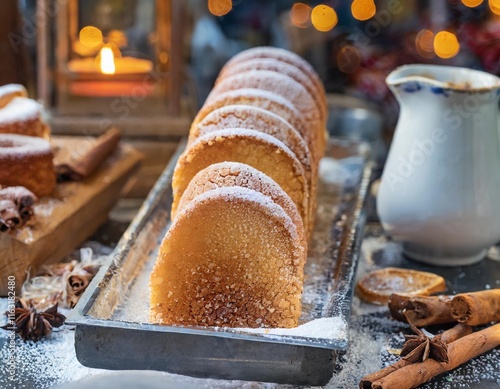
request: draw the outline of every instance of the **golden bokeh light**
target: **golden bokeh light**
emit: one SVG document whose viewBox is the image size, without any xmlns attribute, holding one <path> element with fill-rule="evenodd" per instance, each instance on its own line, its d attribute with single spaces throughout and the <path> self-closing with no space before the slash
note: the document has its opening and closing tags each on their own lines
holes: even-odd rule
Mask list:
<svg viewBox="0 0 500 389">
<path fill-rule="evenodd" d="M 437 55 L 441 58 L 447 59 L 456 56 L 460 50 L 460 46 L 456 36 L 452 33 L 447 31 L 440 31 L 435 35 L 434 42 L 434 50 Z"/>
<path fill-rule="evenodd" d="M 123 31 L 119 30 L 111 30 L 108 34 L 106 40 L 108 43 L 112 43 L 118 47 L 123 47 L 127 46 L 128 43 L 126 34 Z"/>
<path fill-rule="evenodd" d="M 312 10 L 311 15 L 311 21 L 313 25 L 318 31 L 325 32 L 330 31 L 338 22 L 338 18 L 336 13 L 334 9 L 326 5 L 318 5 Z"/>
<path fill-rule="evenodd" d="M 484 0 L 461 0 L 461 1 L 465 6 L 473 8 L 478 6 L 482 4 Z"/>
<path fill-rule="evenodd" d="M 361 64 L 361 55 L 359 49 L 356 47 L 351 45 L 347 45 L 342 47 L 339 52 L 337 56 L 337 65 L 340 70 L 345 73 L 348 74 L 354 73 L 359 67 Z"/>
<path fill-rule="evenodd" d="M 230 12 L 232 8 L 232 0 L 208 0 L 208 8 L 211 13 L 216 16 L 223 16 Z"/>
<path fill-rule="evenodd" d="M 376 6 L 373 0 L 354 0 L 351 5 L 351 11 L 354 18 L 361 21 L 367 20 L 374 16 L 376 12 Z"/>
<path fill-rule="evenodd" d="M 425 58 L 430 58 L 434 57 L 434 35 L 432 31 L 426 29 L 419 31 L 416 37 L 415 42 L 416 49 L 419 55 Z"/>
<path fill-rule="evenodd" d="M 311 7 L 306 4 L 302 3 L 295 3 L 292 7 L 290 14 L 291 21 L 294 26 L 301 28 L 308 28 L 311 24 Z"/>
<path fill-rule="evenodd" d="M 167 52 L 163 51 L 159 53 L 158 58 L 161 64 L 167 64 L 169 60 L 169 56 Z"/>
<path fill-rule="evenodd" d="M 491 11 L 496 15 L 500 15 L 500 0 L 489 0 L 489 6 Z"/>
<path fill-rule="evenodd" d="M 80 42 L 85 46 L 91 48 L 95 48 L 101 45 L 103 41 L 103 35 L 101 31 L 97 28 L 93 26 L 86 26 L 80 30 L 79 37 Z"/>
</svg>

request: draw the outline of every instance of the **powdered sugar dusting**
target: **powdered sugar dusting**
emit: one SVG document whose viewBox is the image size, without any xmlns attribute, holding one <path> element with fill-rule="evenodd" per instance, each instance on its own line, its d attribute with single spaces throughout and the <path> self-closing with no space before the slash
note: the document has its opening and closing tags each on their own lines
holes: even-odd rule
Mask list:
<svg viewBox="0 0 500 389">
<path fill-rule="evenodd" d="M 15 123 L 19 121 L 30 120 L 37 119 L 40 115 L 42 110 L 42 106 L 37 102 L 31 99 L 23 97 L 15 97 L 4 107 L 0 111 L 0 126 Z"/>
<path fill-rule="evenodd" d="M 306 75 L 306 73 L 295 65 L 272 58 L 254 58 L 246 61 L 235 63 L 230 66 L 224 67 L 220 74 L 216 83 L 229 76 L 242 73 L 253 70 L 267 70 L 277 72 L 286 75 L 304 86 L 309 94 L 314 100 L 321 111 L 322 115 L 326 115 L 326 107 L 321 104 L 321 90 L 317 89 L 312 79 Z"/>
<path fill-rule="evenodd" d="M 49 142 L 41 138 L 14 134 L 0 134 L 0 158 L 22 158 L 28 155 L 43 155 L 51 153 L 51 147 Z"/>
<path fill-rule="evenodd" d="M 298 131 L 308 144 L 311 153 L 315 152 L 313 147 L 314 131 L 310 131 L 310 127 L 306 125 L 299 111 L 292 102 L 276 93 L 266 90 L 254 88 L 241 88 L 239 89 L 222 92 L 212 96 L 207 101 L 196 117 L 193 123 L 194 126 L 215 109 L 229 105 L 249 105 L 258 107 L 272 112 L 278 115 L 288 122 Z"/>
<path fill-rule="evenodd" d="M 258 170 L 246 164 L 234 162 L 223 162 L 221 163 L 213 164 L 199 172 L 191 181 L 188 187 L 181 198 L 178 209 L 179 213 L 184 208 L 197 196 L 203 192 L 221 187 L 234 186 L 238 186 L 252 189 L 265 195 L 272 199 L 276 204 L 280 205 L 298 228 L 300 236 L 304 235 L 304 229 L 297 208 L 290 197 L 286 193 L 276 182 L 266 175 Z"/>
<path fill-rule="evenodd" d="M 226 63 L 226 67 L 232 66 L 236 63 L 242 62 L 256 58 L 274 58 L 284 62 L 288 63 L 297 67 L 307 74 L 310 77 L 314 80 L 315 84 L 323 84 L 312 67 L 305 59 L 295 53 L 291 52 L 291 51 L 275 47 L 264 46 L 248 49 L 236 55 Z"/>
<path fill-rule="evenodd" d="M 313 99 L 307 90 L 299 83 L 286 75 L 275 72 L 264 70 L 252 70 L 246 72 L 234 75 L 226 78 L 216 85 L 207 99 L 210 99 L 219 93 L 240 88 L 246 88 L 250 87 L 263 89 L 277 93 L 292 102 L 295 106 L 307 120 L 314 121 L 316 124 L 320 117 L 320 113 Z"/>
<path fill-rule="evenodd" d="M 311 157 L 307 145 L 298 132 L 284 119 L 272 112 L 258 107 L 243 105 L 230 105 L 216 109 L 209 114 L 198 124 L 196 129 L 198 134 L 193 134 L 194 137 L 226 128 L 244 128 L 254 130 L 268 134 L 280 140 L 291 149 L 307 171 L 311 171 Z"/>
<path fill-rule="evenodd" d="M 300 115 L 300 113 L 297 109 L 289 100 L 282 96 L 272 91 L 262 89 L 247 87 L 234 90 L 230 90 L 219 94 L 210 101 L 210 104 L 215 103 L 220 100 L 236 100 L 240 98 L 244 100 L 249 99 L 255 98 L 268 100 L 272 102 L 276 103 L 292 111 L 298 115 Z"/>
<path fill-rule="evenodd" d="M 6 96 L 11 94 L 15 94 L 17 95 L 26 97 L 27 96 L 27 92 L 24 86 L 20 84 L 8 84 L 0 87 L 0 100 Z"/>
<path fill-rule="evenodd" d="M 291 329 L 260 329 L 254 330 L 256 335 L 276 337 L 285 336 L 310 339 L 317 337 L 323 344 L 336 341 L 347 342 L 347 323 L 338 315 L 325 317 L 328 299 L 332 298 L 332 276 L 329 269 L 335 268 L 334 260 L 331 255 L 332 245 L 331 227 L 338 216 L 339 208 L 339 201 L 345 180 L 341 179 L 334 180 L 330 179 L 324 181 L 320 176 L 320 183 L 318 189 L 318 205 L 315 228 L 310 244 L 308 259 L 304 269 L 304 285 L 302 299 L 302 314 L 299 320 L 299 327 Z M 130 297 L 114 312 L 113 319 L 123 321 L 146 323 L 149 321 L 149 275 L 155 262 L 157 253 L 153 252 L 140 273 L 128 294 Z M 338 174 L 343 177 L 348 174 L 341 169 L 346 169 L 339 163 Z M 220 163 L 218 166 L 230 168 L 236 163 Z M 341 295 L 336 301 L 342 301 L 350 297 Z M 227 331 L 232 330 L 219 328 L 218 330 Z M 245 330 L 238 329 L 240 333 Z"/>
<path fill-rule="evenodd" d="M 274 218 L 279 219 L 292 238 L 294 242 L 298 242 L 299 238 L 296 227 L 291 219 L 280 206 L 274 203 L 271 198 L 251 189 L 240 187 L 221 187 L 203 193 L 194 198 L 192 202 L 188 206 L 184 212 L 188 213 L 190 208 L 196 207 L 197 204 L 209 200 L 207 201 L 215 200 L 219 198 L 227 202 L 232 203 L 238 200 L 242 200 L 252 202 L 260 205 L 264 211 Z M 179 219 L 182 215 L 181 213 L 178 215 Z"/>
</svg>

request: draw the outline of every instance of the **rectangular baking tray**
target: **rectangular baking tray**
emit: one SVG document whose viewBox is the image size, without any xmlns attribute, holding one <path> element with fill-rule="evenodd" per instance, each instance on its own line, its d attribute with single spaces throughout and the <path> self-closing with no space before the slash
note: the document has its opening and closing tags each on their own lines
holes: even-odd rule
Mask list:
<svg viewBox="0 0 500 389">
<path fill-rule="evenodd" d="M 75 346 L 77 358 L 83 365 L 94 368 L 109 369 L 157 370 L 196 377 L 284 383 L 300 385 L 325 385 L 333 375 L 337 354 L 348 348 L 348 331 L 354 279 L 365 220 L 364 205 L 372 168 L 368 158 L 369 151 L 366 144 L 350 140 L 331 139 L 325 156 L 320 165 L 317 215 L 306 266 L 303 299 L 303 310 L 298 329 L 231 329 L 204 327 L 161 326 L 148 323 L 149 297 L 148 280 L 159 245 L 170 225 L 170 209 L 172 201 L 171 181 L 176 161 L 185 146 L 185 141 L 181 144 L 115 249 L 89 286 L 68 318 L 67 323 L 75 325 Z"/>
</svg>

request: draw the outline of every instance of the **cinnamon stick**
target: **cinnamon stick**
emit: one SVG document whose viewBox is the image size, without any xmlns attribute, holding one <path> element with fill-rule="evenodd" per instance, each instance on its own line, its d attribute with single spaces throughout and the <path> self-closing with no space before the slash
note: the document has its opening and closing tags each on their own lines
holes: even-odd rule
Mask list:
<svg viewBox="0 0 500 389">
<path fill-rule="evenodd" d="M 407 359 L 400 359 L 400 360 L 374 373 L 368 375 L 362 378 L 360 382 L 359 389 L 371 389 L 373 382 L 377 381 L 400 369 L 413 363 Z M 446 344 L 451 343 L 464 336 L 468 335 L 472 332 L 472 328 L 469 326 L 461 324 L 458 324 L 453 327 L 436 336 L 440 337 L 440 340 Z"/>
<path fill-rule="evenodd" d="M 15 205 L 23 223 L 30 219 L 33 214 L 33 206 L 38 200 L 37 196 L 26 188 L 24 187 L 19 186 L 15 187 L 10 187 L 4 188 L 0 190 L 0 200 L 8 200 L 12 201 Z"/>
<path fill-rule="evenodd" d="M 405 322 L 410 322 L 418 327 L 455 322 L 460 322 L 465 324 L 474 326 L 487 324 L 493 321 L 500 321 L 500 289 L 493 289 L 489 290 L 468 293 L 464 293 L 453 296 L 420 296 L 416 297 L 393 294 L 389 299 L 389 307 L 391 315 L 394 319 Z"/>
<path fill-rule="evenodd" d="M 451 315 L 451 296 L 405 296 L 396 294 L 392 294 L 389 298 L 389 309 L 392 317 L 397 320 L 405 322 L 410 322 L 418 327 L 455 322 L 456 321 Z"/>
<path fill-rule="evenodd" d="M 6 200 L 0 200 L 0 232 L 5 232 L 18 226 L 21 222 L 21 218 L 15 204 L 12 200 L 4 199 Z"/>
<path fill-rule="evenodd" d="M 121 131 L 113 127 L 98 138 L 92 148 L 87 152 L 85 154 L 66 163 L 56 166 L 56 173 L 59 181 L 79 181 L 89 176 L 96 171 L 99 166 L 112 154 L 118 145 L 121 138 Z"/>
<path fill-rule="evenodd" d="M 500 321 L 500 289 L 492 289 L 483 291 L 471 293 L 465 293 L 457 295 L 451 300 L 451 315 L 456 321 L 474 326 L 479 325 L 486 324 L 493 321 Z"/>
<path fill-rule="evenodd" d="M 414 388 L 430 380 L 436 376 L 443 373 L 454 369 L 460 365 L 500 345 L 500 323 L 463 337 L 448 345 L 449 362 L 438 362 L 432 359 L 428 359 L 423 362 L 417 363 L 403 367 L 380 379 L 373 382 L 371 388 L 376 389 L 409 389 Z"/>
<path fill-rule="evenodd" d="M 472 333 L 472 328 L 471 326 L 460 323 L 449 329 L 440 334 L 436 336 L 440 336 L 442 342 L 443 342 L 447 344 L 451 343 L 463 337 Z"/>
</svg>

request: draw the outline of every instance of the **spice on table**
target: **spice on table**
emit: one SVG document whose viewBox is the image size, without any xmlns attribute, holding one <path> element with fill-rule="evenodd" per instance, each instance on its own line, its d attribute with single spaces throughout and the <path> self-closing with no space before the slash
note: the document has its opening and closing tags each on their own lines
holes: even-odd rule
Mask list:
<svg viewBox="0 0 500 389">
<path fill-rule="evenodd" d="M 382 378 L 372 382 L 370 386 L 361 386 L 362 388 L 385 389 L 407 389 L 414 388 L 432 379 L 438 375 L 454 369 L 464 363 L 496 347 L 500 346 L 500 324 L 496 324 L 484 329 L 465 336 L 453 342 L 448 345 L 448 362 L 439 362 L 430 358 L 422 362 L 407 365 L 396 370 Z"/>
<path fill-rule="evenodd" d="M 402 358 L 397 362 L 378 371 L 362 378 L 360 384 L 360 389 L 367 389 L 372 388 L 372 383 L 385 377 L 397 370 L 403 367 L 410 365 L 415 362 L 408 358 Z M 434 343 L 438 340 L 445 345 L 451 343 L 464 336 L 469 335 L 472 331 L 472 327 L 462 324 L 458 324 L 453 327 L 434 337 Z M 446 359 L 448 359 L 447 348 L 446 350 Z M 410 347 L 408 343 L 405 343 L 406 347 Z M 413 328 L 414 332 L 416 330 L 414 326 Z"/>
<path fill-rule="evenodd" d="M 10 200 L 0 200 L 0 232 L 5 232 L 13 229 L 21 223 L 21 218 L 19 214 L 16 206 L 14 202 Z"/>
<path fill-rule="evenodd" d="M 444 278 L 433 273 L 401 268 L 387 267 L 388 268 L 379 269 L 372 271 L 365 276 L 357 283 L 356 292 L 359 297 L 363 300 L 375 304 L 386 304 L 391 294 L 396 293 L 407 295 L 420 296 L 429 295 L 443 291 L 447 288 Z"/>
<path fill-rule="evenodd" d="M 389 297 L 389 307 L 392 317 L 399 321 L 410 322 L 418 327 L 439 324 L 457 322 L 461 322 L 468 325 L 483 325 L 495 321 L 500 321 L 500 289 L 488 290 L 460 294 L 453 296 L 420 296 L 416 297 L 394 294 Z"/>
<path fill-rule="evenodd" d="M 114 127 L 110 129 L 96 140 L 91 149 L 84 154 L 62 164 L 60 164 L 55 167 L 58 181 L 80 181 L 94 173 L 101 165 L 115 150 L 118 146 L 121 136 L 121 131 Z"/>
<path fill-rule="evenodd" d="M 0 189 L 0 232 L 5 232 L 23 226 L 33 215 L 33 206 L 39 199 L 29 190 L 23 187 L 7 187 Z"/>
<path fill-rule="evenodd" d="M 79 300 L 81 296 L 88 286 L 96 274 L 99 269 L 100 265 L 94 264 L 88 264 L 83 266 L 79 264 L 72 269 L 70 273 L 66 275 L 66 303 L 70 308 L 74 308 L 74 307 Z"/>
<path fill-rule="evenodd" d="M 66 320 L 65 316 L 59 313 L 57 304 L 42 312 L 37 312 L 37 311 L 30 301 L 19 299 L 16 303 L 14 314 L 15 318 L 14 323 L 10 323 L 0 328 L 7 330 L 12 329 L 24 340 L 29 340 L 38 341 L 43 337 L 50 335 L 52 333 L 52 329 L 62 326 Z"/>
<path fill-rule="evenodd" d="M 439 336 L 428 335 L 419 329 L 410 324 L 413 331 L 418 335 L 406 335 L 405 337 L 406 341 L 402 348 L 401 355 L 403 358 L 412 363 L 422 362 L 429 358 L 433 359 L 440 362 L 448 362 L 447 348 L 446 344 L 442 342 Z"/>
<path fill-rule="evenodd" d="M 457 295 L 451 300 L 451 315 L 456 321 L 470 325 L 477 325 L 486 324 L 492 321 L 500 321 L 500 289 L 493 289 L 472 293 L 465 293 Z"/>
<path fill-rule="evenodd" d="M 455 322 L 451 315 L 450 308 L 451 296 L 405 296 L 397 294 L 392 294 L 389 298 L 389 309 L 392 317 L 397 320 L 405 322 L 410 322 L 416 326 L 421 327 L 429 325 L 449 323 Z"/>
</svg>

